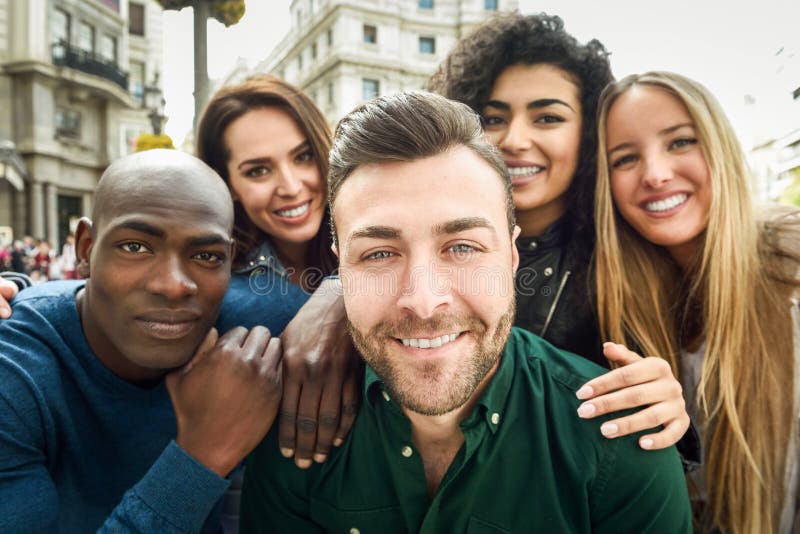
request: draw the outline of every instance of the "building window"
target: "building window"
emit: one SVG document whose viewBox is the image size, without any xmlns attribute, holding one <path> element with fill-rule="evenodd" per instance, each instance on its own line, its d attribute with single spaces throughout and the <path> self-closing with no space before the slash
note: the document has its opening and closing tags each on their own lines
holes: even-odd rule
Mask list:
<svg viewBox="0 0 800 534">
<path fill-rule="evenodd" d="M 80 22 L 78 27 L 77 46 L 82 50 L 88 52 L 94 52 L 95 31 L 94 27 L 85 22 Z"/>
<path fill-rule="evenodd" d="M 144 4 L 133 2 L 129 2 L 129 33 L 134 35 L 145 36 L 145 8 Z"/>
<path fill-rule="evenodd" d="M 106 34 L 102 34 L 100 41 L 100 45 L 99 54 L 102 60 L 108 63 L 117 64 L 117 42 L 116 38 Z"/>
<path fill-rule="evenodd" d="M 374 98 L 379 95 L 379 81 L 377 80 L 364 78 L 362 81 L 362 99 L 366 100 Z"/>
<path fill-rule="evenodd" d="M 65 108 L 57 108 L 55 117 L 56 135 L 76 139 L 80 139 L 81 129 L 81 115 L 79 111 Z"/>
<path fill-rule="evenodd" d="M 135 61 L 130 61 L 129 86 L 129 90 L 132 97 L 139 105 L 144 105 L 145 66 L 143 62 Z"/>
<path fill-rule="evenodd" d="M 312 43 L 311 48 L 311 59 L 314 60 L 317 58 L 317 45 L 316 43 Z"/>
<path fill-rule="evenodd" d="M 377 43 L 377 27 L 373 25 L 368 25 L 364 24 L 363 27 L 363 42 L 368 43 Z"/>
<path fill-rule="evenodd" d="M 800 100 L 800 86 L 797 86 L 799 87 L 795 89 L 792 94 L 794 100 Z"/>
<path fill-rule="evenodd" d="M 431 37 L 419 37 L 419 52 L 425 54 L 435 54 L 435 38 Z"/>
<path fill-rule="evenodd" d="M 329 46 L 329 47 L 333 45 L 333 30 L 329 28 L 327 31 L 327 38 L 326 36 L 327 42 L 327 46 Z"/>
<path fill-rule="evenodd" d="M 52 15 L 51 24 L 52 42 L 57 43 L 62 42 L 69 43 L 70 39 L 70 24 L 71 20 L 69 14 L 61 9 L 55 8 Z"/>
<path fill-rule="evenodd" d="M 484 0 L 484 9 L 488 11 L 497 11 L 498 9 L 498 0 Z"/>
<path fill-rule="evenodd" d="M 428 9 L 433 9 L 434 5 L 434 0 L 418 0 L 418 6 L 419 8 Z"/>
<path fill-rule="evenodd" d="M 328 104 L 333 104 L 334 100 L 334 87 L 332 82 L 329 82 L 327 87 L 328 97 Z"/>
</svg>

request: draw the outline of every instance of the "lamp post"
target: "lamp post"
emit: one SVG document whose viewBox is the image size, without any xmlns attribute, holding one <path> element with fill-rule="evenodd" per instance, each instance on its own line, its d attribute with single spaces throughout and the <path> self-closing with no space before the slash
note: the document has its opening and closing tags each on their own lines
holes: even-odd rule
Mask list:
<svg viewBox="0 0 800 534">
<path fill-rule="evenodd" d="M 159 75 L 157 72 L 154 77 L 153 84 L 145 87 L 144 92 L 145 107 L 150 110 L 148 117 L 150 120 L 154 135 L 161 135 L 163 131 L 163 127 L 167 118 L 164 112 L 165 100 L 161 89 L 159 86 Z"/>
</svg>

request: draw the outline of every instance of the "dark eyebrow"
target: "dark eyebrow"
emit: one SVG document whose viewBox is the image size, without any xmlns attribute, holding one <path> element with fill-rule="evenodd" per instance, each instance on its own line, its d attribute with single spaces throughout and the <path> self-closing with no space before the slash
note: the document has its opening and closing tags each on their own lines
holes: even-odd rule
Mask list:
<svg viewBox="0 0 800 534">
<path fill-rule="evenodd" d="M 160 228 L 144 222 L 135 220 L 127 220 L 117 225 L 115 229 L 127 229 L 147 234 L 159 238 L 163 238 L 166 236 L 166 232 Z"/>
<path fill-rule="evenodd" d="M 271 163 L 273 158 L 267 157 L 260 157 L 258 158 L 253 158 L 243 161 L 238 164 L 237 169 L 240 169 L 244 166 L 254 164 L 258 164 Z M 311 148 L 310 142 L 305 138 L 301 143 L 296 146 L 289 151 L 290 154 L 295 154 L 303 151 L 307 149 Z"/>
<path fill-rule="evenodd" d="M 293 154 L 299 153 L 311 148 L 310 142 L 306 139 L 294 148 L 290 150 L 290 153 Z"/>
<path fill-rule="evenodd" d="M 438 235 L 453 234 L 476 228 L 486 228 L 496 235 L 496 231 L 494 227 L 486 218 L 480 217 L 464 217 L 435 225 L 433 229 L 433 234 Z"/>
<path fill-rule="evenodd" d="M 146 234 L 160 239 L 164 239 L 168 236 L 165 230 L 142 221 L 132 220 L 125 221 L 116 226 L 115 229 L 127 229 Z M 188 241 L 188 245 L 192 247 L 200 247 L 221 244 L 226 245 L 230 244 L 231 240 L 228 236 L 219 233 L 215 233 L 192 238 Z"/>
<path fill-rule="evenodd" d="M 376 225 L 372 225 L 356 230 L 349 235 L 347 239 L 347 243 L 348 247 L 355 239 L 363 238 L 384 239 L 391 239 L 395 240 L 400 238 L 401 234 L 400 230 L 392 227 Z"/>
<path fill-rule="evenodd" d="M 661 130 L 657 133 L 662 136 L 668 135 L 684 127 L 688 127 L 695 128 L 694 123 L 689 122 L 687 123 L 681 123 Z M 607 151 L 607 155 L 617 151 L 630 148 L 633 146 L 633 143 L 627 142 L 618 145 Z"/>
<path fill-rule="evenodd" d="M 561 105 L 565 106 L 571 110 L 576 111 L 567 103 L 559 99 L 551 98 L 542 98 L 544 99 L 539 99 L 529 102 L 526 106 L 527 109 L 536 109 L 546 107 L 553 105 Z M 503 111 L 509 111 L 511 108 L 508 103 L 496 100 L 489 100 L 481 107 L 491 107 L 499 109 Z"/>
<path fill-rule="evenodd" d="M 217 245 L 223 245 L 228 246 L 231 242 L 231 238 L 228 237 L 221 234 L 208 234 L 210 235 L 196 237 L 189 240 L 188 245 L 191 247 L 201 247 Z"/>
</svg>

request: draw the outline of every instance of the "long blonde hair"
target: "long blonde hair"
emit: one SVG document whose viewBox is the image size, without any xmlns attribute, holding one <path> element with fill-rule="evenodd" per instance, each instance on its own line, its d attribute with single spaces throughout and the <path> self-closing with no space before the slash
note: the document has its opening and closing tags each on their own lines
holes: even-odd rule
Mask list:
<svg viewBox="0 0 800 534">
<path fill-rule="evenodd" d="M 731 126 L 714 97 L 701 84 L 672 73 L 652 72 L 628 77 L 607 87 L 600 99 L 599 114 L 598 171 L 595 202 L 597 247 L 596 266 L 599 323 L 605 338 L 637 347 L 643 354 L 667 359 L 678 377 L 680 349 L 695 337 L 705 339 L 704 359 L 697 394 L 699 407 L 704 414 L 705 481 L 709 490 L 708 519 L 724 532 L 745 533 L 776 531 L 783 501 L 787 448 L 794 433 L 794 359 L 789 294 L 798 283 L 795 277 L 782 275 L 771 258 L 775 255 L 766 227 L 757 222 L 753 212 L 746 160 Z M 606 136 L 608 112 L 617 98 L 636 85 L 667 92 L 682 101 L 691 116 L 710 175 L 711 203 L 702 248 L 689 268 L 683 273 L 663 248 L 646 241 L 621 217 L 612 200 Z"/>
</svg>

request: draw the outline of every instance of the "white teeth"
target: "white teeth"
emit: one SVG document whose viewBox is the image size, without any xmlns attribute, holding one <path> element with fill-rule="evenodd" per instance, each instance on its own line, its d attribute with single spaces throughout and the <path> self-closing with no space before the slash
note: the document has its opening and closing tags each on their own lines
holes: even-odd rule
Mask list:
<svg viewBox="0 0 800 534">
<path fill-rule="evenodd" d="M 288 210 L 277 210 L 275 213 L 283 217 L 297 217 L 302 215 L 306 213 L 310 206 L 310 202 L 302 205 L 296 208 Z"/>
<path fill-rule="evenodd" d="M 403 345 L 414 348 L 420 348 L 425 349 L 432 348 L 436 348 L 451 342 L 455 340 L 460 335 L 457 333 L 448 334 L 434 338 L 416 338 L 400 339 Z"/>
<path fill-rule="evenodd" d="M 646 211 L 661 212 L 670 210 L 685 202 L 688 197 L 687 195 L 681 193 L 662 200 L 647 203 L 645 206 Z"/>
<path fill-rule="evenodd" d="M 537 174 L 543 170 L 544 170 L 544 167 L 538 166 L 528 166 L 524 167 L 508 167 L 509 173 L 512 178 L 517 177 Z"/>
</svg>

